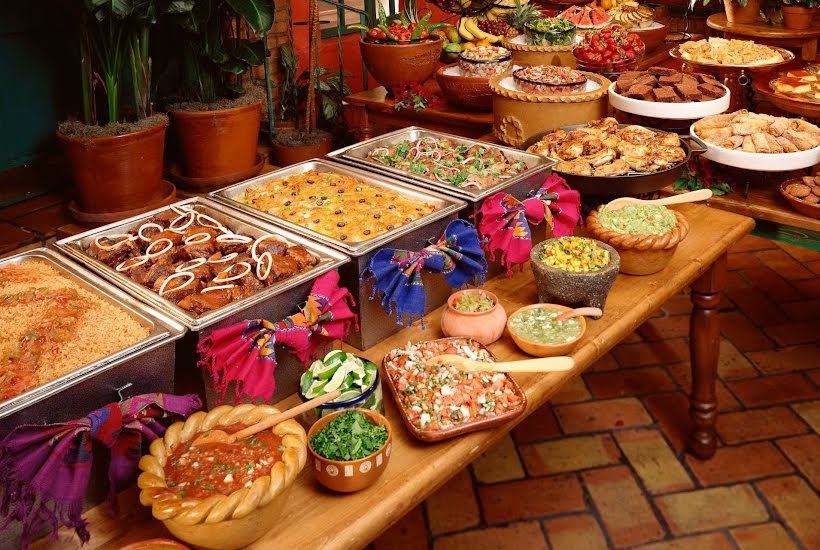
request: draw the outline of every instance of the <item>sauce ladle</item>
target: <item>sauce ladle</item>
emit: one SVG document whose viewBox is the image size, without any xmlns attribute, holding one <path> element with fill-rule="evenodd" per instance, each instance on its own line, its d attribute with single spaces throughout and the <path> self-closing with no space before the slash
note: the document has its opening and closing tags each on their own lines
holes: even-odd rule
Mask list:
<svg viewBox="0 0 820 550">
<path fill-rule="evenodd" d="M 556 321 L 561 321 L 582 316 L 599 318 L 603 315 L 603 311 L 599 308 L 595 307 L 583 307 L 579 308 L 573 309 L 563 313 L 555 318 Z"/>
<path fill-rule="evenodd" d="M 629 197 L 623 197 L 615 199 L 605 205 L 604 208 L 610 211 L 619 209 L 631 205 L 668 205 L 702 201 L 711 198 L 713 193 L 710 189 L 701 189 L 695 191 L 658 199 L 650 200 L 646 200 Z"/>
</svg>

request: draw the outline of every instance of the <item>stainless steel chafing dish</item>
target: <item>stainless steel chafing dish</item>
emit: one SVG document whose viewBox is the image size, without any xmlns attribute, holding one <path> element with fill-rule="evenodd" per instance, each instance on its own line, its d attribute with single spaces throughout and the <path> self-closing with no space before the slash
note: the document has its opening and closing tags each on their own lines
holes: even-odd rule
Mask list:
<svg viewBox="0 0 820 550">
<path fill-rule="evenodd" d="M 441 236 L 448 223 L 458 217 L 458 211 L 467 206 L 464 201 L 425 190 L 416 189 L 405 184 L 395 183 L 382 176 L 335 162 L 313 159 L 281 170 L 275 171 L 211 193 L 214 199 L 270 222 L 287 228 L 344 251 L 351 256 L 352 261 L 339 269 L 342 284 L 352 291 L 356 302 L 355 312 L 359 315 L 360 331 L 349 336 L 347 342 L 361 349 L 366 349 L 403 328 L 385 313 L 378 301 L 370 299 L 371 285 L 361 281 L 360 276 L 372 256 L 379 248 L 388 247 L 417 251 L 427 245 L 429 240 Z M 272 180 L 277 180 L 304 173 L 311 170 L 348 175 L 375 187 L 389 189 L 436 206 L 436 210 L 421 218 L 368 240 L 359 242 L 341 241 L 240 203 L 236 200 L 245 190 Z M 431 310 L 443 304 L 449 296 L 450 288 L 441 276 L 426 276 L 425 287 L 427 292 L 426 309 Z"/>
<path fill-rule="evenodd" d="M 0 260 L 0 267 L 30 261 L 38 261 L 48 264 L 72 281 L 100 298 L 126 312 L 151 331 L 146 338 L 122 350 L 87 364 L 69 373 L 4 401 L 0 402 L 0 438 L 17 425 L 60 422 L 83 416 L 92 410 L 119 399 L 118 389 L 127 386 L 124 397 L 151 392 L 172 392 L 174 387 L 175 342 L 185 334 L 185 326 L 161 312 L 150 309 L 123 291 L 61 257 L 53 251 L 42 247 Z"/>
<path fill-rule="evenodd" d="M 255 237 L 265 234 L 276 234 L 290 244 L 301 244 L 320 261 L 313 267 L 263 289 L 247 297 L 201 315 L 194 315 L 87 254 L 88 247 L 97 237 L 133 231 L 154 215 L 172 207 L 165 207 L 55 242 L 57 249 L 141 300 L 161 310 L 190 329 L 189 334 L 178 343 L 177 392 L 190 392 L 205 393 L 209 405 L 215 404 L 215 396 L 208 392 L 210 384 L 203 386 L 196 369 L 197 356 L 196 347 L 200 341 L 214 330 L 245 320 L 262 318 L 277 321 L 297 311 L 300 305 L 304 304 L 315 278 L 350 261 L 345 254 L 291 232 L 205 198 L 195 197 L 171 205 L 177 207 L 188 205 L 214 218 L 234 231 Z M 273 402 L 294 392 L 303 368 L 290 353 L 277 351 L 278 366 L 276 371 L 277 387 Z"/>
<path fill-rule="evenodd" d="M 528 193 L 536 191 L 544 181 L 547 170 L 555 164 L 554 160 L 513 148 L 483 142 L 449 134 L 412 126 L 388 133 L 329 153 L 327 157 L 380 174 L 390 175 L 400 180 L 464 199 L 474 207 L 466 209 L 463 213 L 471 213 L 479 207 L 483 199 L 499 191 L 505 191 L 520 199 L 526 198 Z M 437 180 L 405 171 L 376 162 L 368 158 L 369 152 L 379 147 L 390 147 L 402 141 L 415 141 L 424 137 L 430 137 L 438 139 L 447 139 L 459 145 L 471 146 L 478 145 L 488 148 L 496 148 L 512 161 L 524 161 L 528 167 L 522 173 L 501 181 L 490 187 L 478 190 L 454 186 Z"/>
</svg>

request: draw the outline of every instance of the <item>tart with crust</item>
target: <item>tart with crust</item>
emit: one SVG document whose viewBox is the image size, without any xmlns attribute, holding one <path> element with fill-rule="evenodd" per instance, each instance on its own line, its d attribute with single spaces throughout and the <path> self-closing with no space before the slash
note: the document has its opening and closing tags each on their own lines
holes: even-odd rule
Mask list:
<svg viewBox="0 0 820 550">
<path fill-rule="evenodd" d="M 587 228 L 592 237 L 610 245 L 617 250 L 621 258 L 620 272 L 633 275 L 644 275 L 654 273 L 665 268 L 671 259 L 678 245 L 689 233 L 689 225 L 685 217 L 679 212 L 655 205 L 629 205 L 617 210 L 607 211 L 605 206 L 591 212 L 587 219 Z"/>
<path fill-rule="evenodd" d="M 305 430 L 294 420 L 288 420 L 260 433 L 233 444 L 211 443 L 193 446 L 192 442 L 201 435 L 215 429 L 233 432 L 256 423 L 280 411 L 268 405 L 244 404 L 235 407 L 221 406 L 207 412 L 196 412 L 184 422 L 178 422 L 169 427 L 162 439 L 155 440 L 150 447 L 150 454 L 143 456 L 139 463 L 142 473 L 138 479 L 141 504 L 151 507 L 153 516 L 162 521 L 174 536 L 187 543 L 199 547 L 227 550 L 243 547 L 260 538 L 272 527 L 277 516 L 285 506 L 283 495 L 290 487 L 305 464 L 307 455 Z"/>
</svg>

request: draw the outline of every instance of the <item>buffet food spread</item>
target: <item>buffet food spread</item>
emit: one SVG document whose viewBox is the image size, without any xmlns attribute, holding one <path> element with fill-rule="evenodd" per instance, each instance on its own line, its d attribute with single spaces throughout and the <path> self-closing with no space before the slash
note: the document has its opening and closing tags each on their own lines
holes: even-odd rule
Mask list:
<svg viewBox="0 0 820 550">
<path fill-rule="evenodd" d="M 777 49 L 748 40 L 727 39 L 713 37 L 708 39 L 686 42 L 679 46 L 682 57 L 686 60 L 704 64 L 742 66 L 755 66 L 781 63 L 784 59 L 783 54 Z"/>
<path fill-rule="evenodd" d="M 631 71 L 620 74 L 615 83 L 615 90 L 622 96 L 640 100 L 667 103 L 679 103 L 708 101 L 722 97 L 728 93 L 725 87 L 711 75 L 699 73 L 687 74 L 673 69 L 662 67 L 652 67 L 645 71 Z"/>
<path fill-rule="evenodd" d="M 708 143 L 722 148 L 750 153 L 779 154 L 813 150 L 820 147 L 820 128 L 801 119 L 792 119 L 748 112 L 744 109 L 730 114 L 709 116 L 697 122 L 693 126 L 696 135 Z"/>
<path fill-rule="evenodd" d="M 772 80 L 770 84 L 771 88 L 777 93 L 790 98 L 816 103 L 820 103 L 820 66 L 816 65 L 806 69 L 787 71 L 784 75 Z"/>
</svg>

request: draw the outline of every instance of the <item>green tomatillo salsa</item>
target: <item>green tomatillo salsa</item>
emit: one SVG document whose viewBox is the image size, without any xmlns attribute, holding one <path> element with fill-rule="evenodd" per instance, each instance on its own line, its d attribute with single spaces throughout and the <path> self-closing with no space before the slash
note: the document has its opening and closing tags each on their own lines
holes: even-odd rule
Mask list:
<svg viewBox="0 0 820 550">
<path fill-rule="evenodd" d="M 454 302 L 454 306 L 457 311 L 474 313 L 481 312 L 485 312 L 490 310 L 495 306 L 495 302 L 489 297 L 482 293 L 465 293 L 460 294 L 459 299 Z"/>
<path fill-rule="evenodd" d="M 651 205 L 631 205 L 615 210 L 601 209 L 598 214 L 599 223 L 606 228 L 620 233 L 636 235 L 664 235 L 673 229 L 677 224 L 677 219 L 672 211 L 663 206 Z"/>
<path fill-rule="evenodd" d="M 515 313 L 510 319 L 510 330 L 524 339 L 541 344 L 550 344 L 554 345 L 568 343 L 578 338 L 581 332 L 581 323 L 578 317 L 556 322 L 556 317 L 565 312 L 561 309 L 544 307 L 528 309 Z"/>
</svg>

